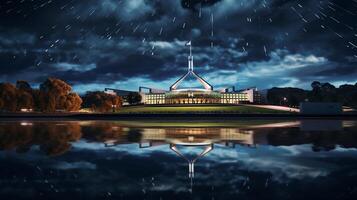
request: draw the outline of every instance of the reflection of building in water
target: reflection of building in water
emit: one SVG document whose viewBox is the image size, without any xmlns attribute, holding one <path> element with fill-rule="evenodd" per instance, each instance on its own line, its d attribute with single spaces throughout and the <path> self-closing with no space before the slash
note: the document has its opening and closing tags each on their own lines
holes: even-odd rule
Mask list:
<svg viewBox="0 0 357 200">
<path fill-rule="evenodd" d="M 151 128 L 149 129 L 143 129 L 141 139 L 141 143 L 150 143 L 149 146 L 154 146 L 169 143 L 175 143 L 173 144 L 181 143 L 185 144 L 206 143 L 218 143 L 226 145 L 231 145 L 232 143 L 248 145 L 254 145 L 253 136 L 253 132 L 249 130 L 244 131 L 240 129 L 236 128 L 171 128 L 161 129 Z"/>
<path fill-rule="evenodd" d="M 194 176 L 194 165 L 196 161 L 200 158 L 204 156 L 208 153 L 213 150 L 213 143 L 209 144 L 201 143 L 195 143 L 195 144 L 188 145 L 190 144 L 182 144 L 182 146 L 195 147 L 204 147 L 203 151 L 195 157 L 192 159 L 191 159 L 187 157 L 177 148 L 177 144 L 170 144 L 170 149 L 174 151 L 176 154 L 184 159 L 188 162 L 189 172 L 189 178 L 193 178 Z"/>
<path fill-rule="evenodd" d="M 238 128 L 231 128 L 209 127 L 204 128 L 202 127 L 185 128 L 179 127 L 171 127 L 167 128 L 146 128 L 140 129 L 140 137 L 138 141 L 140 148 L 148 148 L 161 145 L 169 145 L 169 148 L 188 163 L 188 176 L 191 181 L 191 191 L 192 187 L 195 169 L 195 163 L 214 149 L 214 144 L 221 144 L 226 146 L 233 147 L 237 144 L 242 145 L 250 146 L 254 145 L 253 131 L 249 130 L 242 130 Z M 120 144 L 129 143 L 128 140 L 122 140 L 123 137 L 119 137 L 117 141 L 113 137 L 112 139 L 108 138 L 104 142 L 107 147 Z M 192 152 L 197 152 L 197 150 L 201 150 L 198 154 L 191 158 L 192 155 L 186 155 L 181 150 L 187 148 L 191 148 Z"/>
<path fill-rule="evenodd" d="M 106 137 L 100 137 L 108 146 L 120 144 L 126 144 L 135 142 L 139 143 L 140 148 L 145 148 L 162 145 L 170 145 L 171 150 L 176 150 L 177 146 L 186 147 L 208 147 L 212 149 L 197 157 L 201 157 L 213 149 L 214 145 L 220 144 L 229 147 L 235 147 L 236 145 L 251 146 L 255 147 L 257 144 L 262 145 L 284 146 L 306 144 L 313 144 L 312 149 L 317 151 L 334 149 L 338 145 L 346 147 L 356 147 L 357 142 L 351 132 L 345 132 L 340 121 L 335 122 L 332 131 L 326 132 L 328 130 L 322 129 L 318 129 L 310 126 L 310 122 L 292 121 L 276 122 L 261 124 L 254 124 L 237 128 L 205 127 L 168 127 L 158 128 L 154 127 L 146 128 L 129 128 L 117 136 L 109 133 L 105 134 Z M 189 163 L 190 176 L 193 175 L 194 163 L 186 159 Z M 340 134 L 336 134 L 335 130 L 340 131 Z M 353 124 L 348 126 L 354 127 Z"/>
<path fill-rule="evenodd" d="M 256 144 L 263 145 L 283 146 L 306 144 L 312 144 L 312 150 L 330 151 L 336 147 L 353 148 L 357 148 L 357 139 L 354 134 L 357 130 L 357 124 L 354 120 L 349 121 L 333 120 L 300 120 L 298 121 L 267 121 L 263 123 L 256 123 L 248 122 L 245 124 L 236 124 L 240 128 L 236 127 L 220 128 L 226 126 L 232 126 L 232 124 L 220 125 L 222 127 L 214 127 L 209 124 L 202 123 L 199 127 L 179 127 L 173 128 L 171 123 L 168 127 L 164 127 L 159 123 L 132 122 L 94 121 L 82 121 L 78 122 L 56 121 L 51 122 L 47 121 L 23 121 L 0 123 L 0 150 L 15 150 L 18 152 L 25 152 L 31 149 L 32 145 L 40 146 L 40 149 L 50 155 L 59 155 L 64 153 L 70 149 L 72 143 L 82 138 L 88 143 L 95 142 L 102 142 L 107 146 L 126 144 L 139 143 L 141 147 L 182 143 L 187 144 L 199 143 L 216 144 L 222 144 L 231 147 L 238 145 L 256 146 Z M 190 126 L 189 122 L 184 126 Z M 137 127 L 138 123 L 143 127 Z M 220 123 L 214 123 L 215 126 Z"/>
<path fill-rule="evenodd" d="M 159 129 L 152 128 L 143 130 L 140 145 L 140 147 L 146 147 L 144 148 L 165 144 L 170 144 L 170 149 L 176 153 L 179 156 L 188 162 L 189 172 L 189 178 L 194 178 L 194 166 L 196 161 L 200 158 L 204 156 L 208 153 L 214 149 L 214 143 L 219 144 L 223 144 L 227 146 L 235 146 L 235 144 L 248 145 L 252 145 L 254 144 L 252 131 L 242 131 L 236 128 L 175 128 Z M 191 159 L 186 156 L 180 151 L 178 147 L 205 148 L 197 156 Z"/>
<path fill-rule="evenodd" d="M 176 154 L 182 158 L 187 161 L 189 170 L 188 168 L 189 174 L 188 176 L 191 180 L 191 190 L 192 192 L 193 180 L 192 180 L 194 177 L 194 171 L 195 162 L 200 158 L 204 156 L 213 150 L 214 146 L 213 143 L 190 143 L 172 144 L 171 142 L 170 147 L 170 149 L 176 153 Z M 185 147 L 204 147 L 204 149 L 197 155 L 193 158 L 189 158 L 189 157 L 184 155 L 177 147 L 177 145 L 179 145 Z"/>
<path fill-rule="evenodd" d="M 238 128 L 202 127 L 185 128 L 179 127 L 172 128 L 146 128 L 142 130 L 140 145 L 141 148 L 146 148 L 154 146 L 169 144 L 169 148 L 188 163 L 188 176 L 191 181 L 191 192 L 192 190 L 195 168 L 195 163 L 214 149 L 214 144 L 222 144 L 226 146 L 233 147 L 237 144 L 250 146 L 254 145 L 253 131 L 247 130 L 242 130 Z M 189 150 L 192 152 L 201 151 L 191 159 L 192 155 L 186 155 L 180 150 L 184 149 Z"/>
</svg>

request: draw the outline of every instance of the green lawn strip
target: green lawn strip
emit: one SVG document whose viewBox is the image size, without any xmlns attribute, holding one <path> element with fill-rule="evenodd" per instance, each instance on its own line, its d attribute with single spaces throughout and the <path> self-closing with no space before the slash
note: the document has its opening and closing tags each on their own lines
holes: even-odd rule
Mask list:
<svg viewBox="0 0 357 200">
<path fill-rule="evenodd" d="M 265 108 L 261 108 L 245 106 L 186 106 L 177 106 L 179 107 L 171 106 L 173 107 L 167 106 L 161 106 L 163 107 L 155 106 L 139 106 L 135 107 L 124 107 L 118 112 L 121 113 L 230 113 L 253 114 L 276 113 L 289 113 L 285 111 L 279 111 Z"/>
</svg>

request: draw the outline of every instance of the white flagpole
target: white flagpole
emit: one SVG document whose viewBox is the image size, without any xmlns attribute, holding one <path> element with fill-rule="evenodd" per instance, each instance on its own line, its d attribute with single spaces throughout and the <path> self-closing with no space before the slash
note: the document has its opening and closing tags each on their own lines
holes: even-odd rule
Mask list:
<svg viewBox="0 0 357 200">
<path fill-rule="evenodd" d="M 190 56 L 192 56 L 192 46 L 191 41 L 188 41 L 186 44 L 186 46 L 189 46 L 190 50 Z"/>
<path fill-rule="evenodd" d="M 190 48 L 190 56 L 192 56 L 192 48 L 191 41 L 189 46 Z"/>
<path fill-rule="evenodd" d="M 193 63 L 192 50 L 192 46 L 191 41 L 188 41 L 186 44 L 186 46 L 189 46 L 190 50 L 190 54 L 188 58 L 188 69 L 189 71 L 193 71 Z"/>
</svg>

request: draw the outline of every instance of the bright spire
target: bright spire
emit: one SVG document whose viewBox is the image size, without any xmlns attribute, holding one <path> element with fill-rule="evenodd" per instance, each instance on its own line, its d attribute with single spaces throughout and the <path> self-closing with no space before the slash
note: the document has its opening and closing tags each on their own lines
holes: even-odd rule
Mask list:
<svg viewBox="0 0 357 200">
<path fill-rule="evenodd" d="M 192 45 L 191 41 L 188 41 L 186 44 L 186 46 L 189 46 L 190 50 L 190 54 L 188 58 L 188 71 L 193 71 L 193 62 L 192 49 Z"/>
</svg>

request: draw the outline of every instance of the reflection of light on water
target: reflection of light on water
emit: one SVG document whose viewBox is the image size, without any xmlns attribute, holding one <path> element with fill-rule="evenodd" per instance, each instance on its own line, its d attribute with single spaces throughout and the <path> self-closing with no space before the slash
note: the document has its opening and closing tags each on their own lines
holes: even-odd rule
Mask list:
<svg viewBox="0 0 357 200">
<path fill-rule="evenodd" d="M 288 127 L 296 127 L 300 126 L 300 121 L 296 121 L 292 122 L 286 122 L 274 123 L 268 124 L 258 125 L 252 126 L 249 128 L 271 128 Z"/>
<path fill-rule="evenodd" d="M 189 141 L 187 142 L 180 140 L 171 140 L 172 143 L 177 145 L 188 146 L 204 146 L 212 144 L 212 141 L 211 140 L 207 140 L 198 142 Z"/>
<path fill-rule="evenodd" d="M 58 126 L 68 126 L 68 124 L 64 123 L 58 123 L 54 125 Z"/>
<path fill-rule="evenodd" d="M 108 140 L 104 141 L 105 146 L 112 146 L 116 145 L 117 140 Z"/>
<path fill-rule="evenodd" d="M 91 125 L 94 123 L 91 121 L 78 121 L 77 123 L 82 126 L 86 126 Z"/>
<path fill-rule="evenodd" d="M 34 123 L 26 122 L 21 122 L 20 125 L 23 126 L 32 126 L 33 124 Z"/>
<path fill-rule="evenodd" d="M 356 121 L 343 121 L 342 124 L 343 122 L 343 127 L 353 127 L 357 125 Z"/>
<path fill-rule="evenodd" d="M 241 144 L 254 144 L 253 131 L 247 130 L 243 130 L 236 128 L 221 128 L 199 129 L 199 135 L 196 128 L 165 128 L 167 129 L 159 128 L 146 128 L 142 130 L 141 142 L 148 141 L 159 141 L 171 143 L 185 143 L 189 144 L 198 143 L 213 143 L 221 141 L 234 141 Z"/>
</svg>

